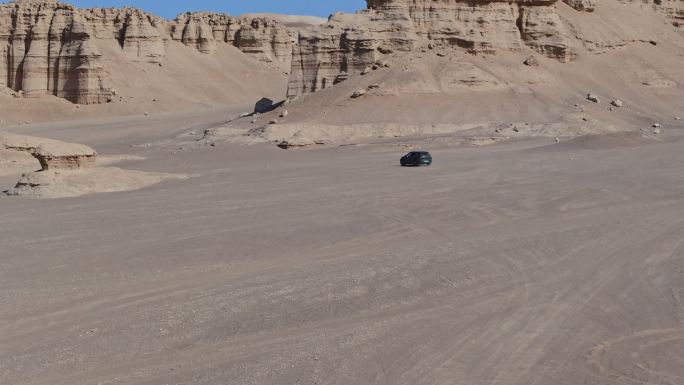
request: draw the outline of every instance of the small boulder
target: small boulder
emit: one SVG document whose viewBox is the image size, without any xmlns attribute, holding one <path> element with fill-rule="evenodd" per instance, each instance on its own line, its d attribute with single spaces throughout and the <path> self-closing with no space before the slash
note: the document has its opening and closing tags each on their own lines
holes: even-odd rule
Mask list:
<svg viewBox="0 0 684 385">
<path fill-rule="evenodd" d="M 656 123 L 651 126 L 654 128 L 661 128 L 662 126 L 661 124 L 657 123 Z"/>
<path fill-rule="evenodd" d="M 528 66 L 534 67 L 538 67 L 539 66 L 539 62 L 537 60 L 535 56 L 530 56 L 526 59 L 525 59 L 523 63 Z"/>
<path fill-rule="evenodd" d="M 289 115 L 289 111 L 288 110 L 284 110 L 280 113 L 280 117 L 283 118 L 287 117 Z"/>
<path fill-rule="evenodd" d="M 678 121 L 681 120 L 681 117 L 677 116 L 675 116 L 674 120 Z"/>
<path fill-rule="evenodd" d="M 274 101 L 268 98 L 261 98 L 260 100 L 255 103 L 254 112 L 257 113 L 266 113 L 271 111 L 276 108 Z"/>
<path fill-rule="evenodd" d="M 616 100 L 611 101 L 611 105 L 618 108 L 623 107 L 624 103 L 620 100 L 618 99 L 614 99 Z"/>
<path fill-rule="evenodd" d="M 591 93 L 587 95 L 587 100 L 588 100 L 594 103 L 600 103 L 600 101 L 599 97 Z"/>
<path fill-rule="evenodd" d="M 361 71 L 361 75 L 365 75 L 371 72 L 372 70 L 372 66 L 366 66 L 362 72 Z"/>
<path fill-rule="evenodd" d="M 359 89 L 359 90 L 354 91 L 351 97 L 354 98 L 358 98 L 366 94 L 367 91 L 363 89 Z"/>
<path fill-rule="evenodd" d="M 368 89 L 378 89 L 380 88 L 380 84 L 376 83 L 370 85 L 369 84 Z"/>
<path fill-rule="evenodd" d="M 378 46 L 378 51 L 383 54 L 390 54 L 394 52 L 394 50 L 392 47 L 388 46 L 380 46 L 379 48 Z"/>
<path fill-rule="evenodd" d="M 269 125 L 274 125 L 278 123 L 278 120 L 277 119 L 273 119 L 269 121 Z"/>
</svg>

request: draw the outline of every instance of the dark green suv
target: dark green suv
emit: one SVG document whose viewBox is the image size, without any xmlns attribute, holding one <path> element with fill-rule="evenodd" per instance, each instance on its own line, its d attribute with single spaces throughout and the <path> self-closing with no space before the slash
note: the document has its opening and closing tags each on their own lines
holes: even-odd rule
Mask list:
<svg viewBox="0 0 684 385">
<path fill-rule="evenodd" d="M 408 166 L 418 167 L 419 166 L 430 166 L 432 163 L 432 157 L 430 153 L 425 151 L 413 151 L 403 156 L 400 161 L 401 166 L 407 167 Z"/>
</svg>

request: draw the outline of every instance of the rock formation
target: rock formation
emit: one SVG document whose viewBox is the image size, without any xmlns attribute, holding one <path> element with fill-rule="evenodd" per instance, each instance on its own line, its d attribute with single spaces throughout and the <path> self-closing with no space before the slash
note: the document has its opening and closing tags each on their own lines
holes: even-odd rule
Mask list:
<svg viewBox="0 0 684 385">
<path fill-rule="evenodd" d="M 94 167 L 95 165 L 97 154 L 93 149 L 85 145 L 68 143 L 55 140 L 5 133 L 0 132 L 0 147 L 11 150 L 26 152 L 30 154 L 39 161 L 43 171 L 52 170 L 74 170 Z"/>
<path fill-rule="evenodd" d="M 82 10 L 85 19 L 93 37 L 99 39 L 116 39 L 123 50 L 131 59 L 154 63 L 160 63 L 165 55 L 165 21 L 158 17 L 134 8 L 125 8 L 121 9 L 111 8 L 95 8 Z"/>
<path fill-rule="evenodd" d="M 289 63 L 292 50 L 292 43 L 288 30 L 272 18 L 262 17 L 232 17 L 224 14 L 210 13 L 187 13 L 178 16 L 174 22 L 170 23 L 170 33 L 173 40 L 180 41 L 189 46 L 195 47 L 201 52 L 210 54 L 216 51 L 218 43 L 226 43 L 234 46 L 246 53 L 266 62 Z"/>
<path fill-rule="evenodd" d="M 53 0 L 34 1 L 30 0 L 22 0 L 0 6 L 0 86 L 6 86 L 16 91 L 23 90 L 24 97 L 30 98 L 50 94 L 81 104 L 101 103 L 110 99 L 111 93 L 108 83 L 108 76 L 101 62 L 101 55 L 92 43 L 89 30 L 81 13 L 71 6 L 60 4 Z"/>
<path fill-rule="evenodd" d="M 229 44 L 262 61 L 289 67 L 292 48 L 292 41 L 287 29 L 274 19 L 265 17 L 233 17 L 221 14 L 192 13 L 184 14 L 171 22 L 134 8 L 108 8 L 80 9 L 51 0 L 19 0 L 6 4 L 0 4 L 0 87 L 7 87 L 15 91 L 23 91 L 23 96 L 29 98 L 52 95 L 80 104 L 104 103 L 112 100 L 111 80 L 103 65 L 102 56 L 96 46 L 96 40 L 114 40 L 131 60 L 152 63 L 162 63 L 169 40 L 176 40 L 197 48 L 200 52 L 210 54 L 216 52 L 218 42 Z"/>
<path fill-rule="evenodd" d="M 576 56 L 569 44 L 563 24 L 555 9 L 556 0 L 525 1 L 527 0 L 470 2 L 463 0 L 447 0 L 443 1 L 425 0 L 368 0 L 368 9 L 353 15 L 345 14 L 334 14 L 328 23 L 309 33 L 300 33 L 299 44 L 294 47 L 291 77 L 288 95 L 292 97 L 331 86 L 341 74 L 357 73 L 370 64 L 379 61 L 383 56 L 397 52 L 404 52 L 423 47 L 457 47 L 476 53 L 490 53 L 500 50 L 519 50 L 527 46 L 542 54 L 566 63 Z"/>
<path fill-rule="evenodd" d="M 594 0 L 563 0 L 563 2 L 567 4 L 576 10 L 581 11 L 589 12 L 593 12 L 595 9 L 596 4 L 595 4 Z"/>
</svg>

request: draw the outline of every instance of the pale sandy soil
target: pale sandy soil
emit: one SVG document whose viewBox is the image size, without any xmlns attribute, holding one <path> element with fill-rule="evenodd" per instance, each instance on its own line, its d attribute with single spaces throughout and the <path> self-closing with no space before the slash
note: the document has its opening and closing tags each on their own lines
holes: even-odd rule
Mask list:
<svg viewBox="0 0 684 385">
<path fill-rule="evenodd" d="M 623 385 L 684 383 L 681 359 L 684 349 L 684 126 L 669 125 L 657 140 L 637 139 L 632 134 L 592 137 L 555 144 L 548 138 L 513 140 L 490 146 L 447 146 L 436 140 L 411 138 L 371 145 L 284 151 L 269 145 L 184 148 L 134 146 L 171 138 L 187 130 L 219 123 L 229 111 L 206 116 L 174 115 L 19 127 L 14 131 L 83 143 L 128 161 L 116 167 L 153 172 L 199 175 L 187 180 L 170 180 L 137 191 L 52 200 L 0 198 L 0 384 L 366 384 L 525 385 L 580 384 Z M 433 168 L 404 169 L 397 166 L 405 145 L 428 148 L 436 158 Z M 0 189 L 10 188 L 16 177 L 1 177 Z"/>
</svg>

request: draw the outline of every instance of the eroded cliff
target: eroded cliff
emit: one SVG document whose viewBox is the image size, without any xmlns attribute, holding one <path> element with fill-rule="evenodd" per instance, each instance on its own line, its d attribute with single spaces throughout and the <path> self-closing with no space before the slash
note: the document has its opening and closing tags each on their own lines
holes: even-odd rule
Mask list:
<svg viewBox="0 0 684 385">
<path fill-rule="evenodd" d="M 169 42 L 179 41 L 206 54 L 214 54 L 218 44 L 228 44 L 257 59 L 287 69 L 290 62 L 292 42 L 287 29 L 273 19 L 265 17 L 232 17 L 224 14 L 190 13 L 181 15 L 174 21 L 168 21 L 135 8 L 108 8 L 80 9 L 52 0 L 20 0 L 0 5 L 0 87 L 7 87 L 28 98 L 53 95 L 81 104 L 105 103 L 112 100 L 112 87 L 110 77 L 105 68 L 103 58 L 94 40 L 114 40 L 129 60 L 158 64 L 164 60 Z"/>
<path fill-rule="evenodd" d="M 226 43 L 232 45 L 244 52 L 266 62 L 271 62 L 289 65 L 292 49 L 292 41 L 287 29 L 275 20 L 267 17 L 234 17 L 223 14 L 211 13 L 187 13 L 178 16 L 175 21 L 171 22 L 169 28 L 172 39 L 196 48 L 201 52 L 209 54 L 216 52 L 217 44 Z"/>
<path fill-rule="evenodd" d="M 574 59 L 575 53 L 569 43 L 565 29 L 554 8 L 556 0 L 481 1 L 477 2 L 458 0 L 435 1 L 431 0 L 367 0 L 368 9 L 354 15 L 344 14 L 335 14 L 326 25 L 308 34 L 302 33 L 294 51 L 292 73 L 288 93 L 291 97 L 325 88 L 335 83 L 341 75 L 361 71 L 368 65 L 382 59 L 385 55 L 400 51 L 409 51 L 425 47 L 459 47 L 475 53 L 490 53 L 500 50 L 519 50 L 526 45 L 542 54 L 566 62 Z"/>
<path fill-rule="evenodd" d="M 351 74 L 363 72 L 366 67 L 402 52 L 413 52 L 429 49 L 442 49 L 452 47 L 474 53 L 494 53 L 498 51 L 520 51 L 527 49 L 565 63 L 576 59 L 578 47 L 585 43 L 576 39 L 577 32 L 561 18 L 558 11 L 560 7 L 572 7 L 578 15 L 594 12 L 597 5 L 597 0 L 514 0 L 510 1 L 488 0 L 473 1 L 459 0 L 367 0 L 368 9 L 355 14 L 334 14 L 328 23 L 314 30 L 302 32 L 293 53 L 291 76 L 288 89 L 288 97 L 294 97 L 326 88 L 346 78 Z M 645 6 L 652 7 L 667 15 L 675 26 L 681 27 L 684 14 L 684 0 L 644 0 Z"/>
<path fill-rule="evenodd" d="M 24 97 L 38 97 L 49 93 L 81 104 L 99 103 L 107 101 L 111 95 L 107 74 L 101 62 L 101 55 L 91 41 L 90 31 L 82 14 L 72 7 L 52 1 L 41 1 L 24 0 L 0 6 L 0 87 L 5 86 L 18 91 L 23 91 Z"/>
</svg>

